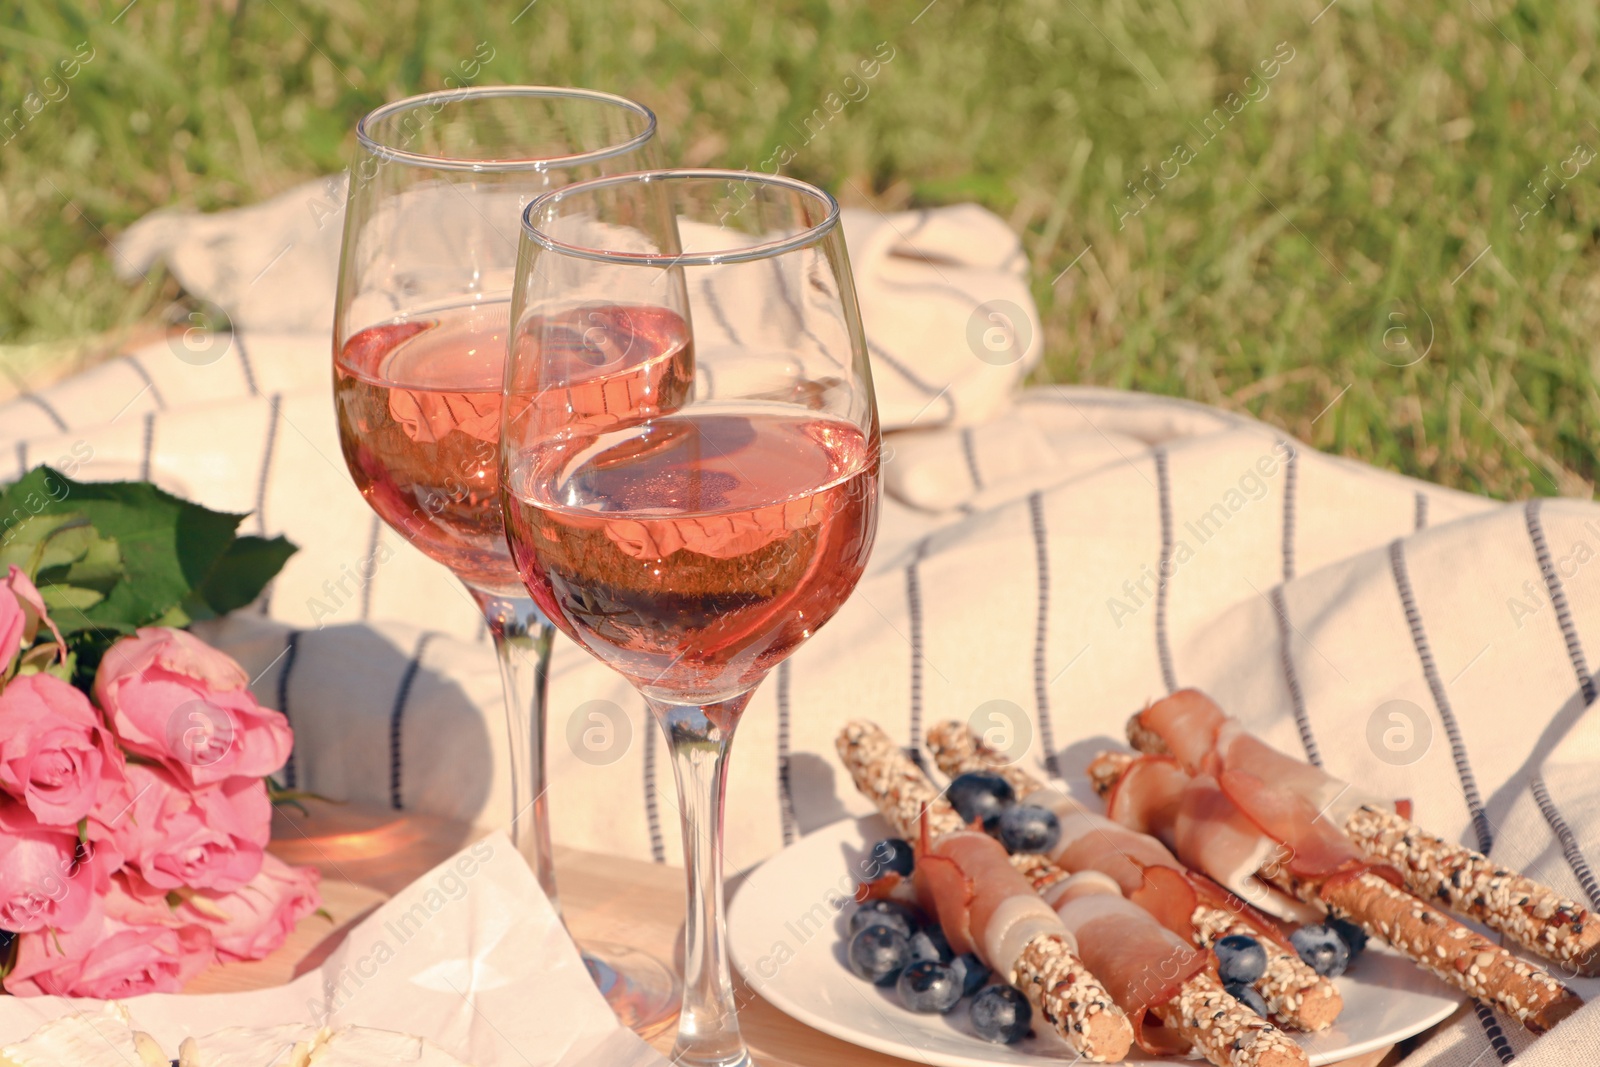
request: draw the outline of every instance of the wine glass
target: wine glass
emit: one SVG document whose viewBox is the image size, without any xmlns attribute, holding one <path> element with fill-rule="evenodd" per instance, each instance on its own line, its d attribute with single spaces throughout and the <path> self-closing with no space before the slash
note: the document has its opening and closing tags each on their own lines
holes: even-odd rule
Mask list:
<svg viewBox="0 0 1600 1067">
<path fill-rule="evenodd" d="M 798 181 L 734 171 L 659 171 L 586 180 L 543 195 L 526 208 L 512 314 L 511 357 L 506 381 L 501 482 L 507 532 L 519 571 L 534 599 L 561 630 L 637 687 L 668 739 L 676 777 L 688 877 L 684 988 L 674 1060 L 697 1067 L 736 1067 L 752 1062 L 739 1031 L 726 957 L 722 881 L 723 806 L 729 745 L 752 692 L 768 672 L 837 611 L 863 572 L 875 533 L 879 499 L 879 429 L 865 345 L 836 203 L 828 194 Z"/>
<path fill-rule="evenodd" d="M 392 102 L 370 113 L 357 124 L 358 148 L 350 179 L 333 338 L 335 400 L 343 454 L 364 498 L 391 528 L 464 581 L 493 635 L 502 677 L 511 751 L 511 837 L 559 911 L 546 806 L 545 699 L 552 628 L 529 599 L 511 560 L 502 525 L 498 489 L 498 442 L 510 301 L 522 208 L 536 196 L 569 181 L 652 165 L 656 119 L 647 108 L 623 98 L 583 89 L 515 86 L 447 90 Z M 662 962 L 628 947 L 590 943 L 583 948 L 592 973 L 622 1022 L 646 1034 L 664 1026 L 676 1014 L 677 978 Z"/>
</svg>

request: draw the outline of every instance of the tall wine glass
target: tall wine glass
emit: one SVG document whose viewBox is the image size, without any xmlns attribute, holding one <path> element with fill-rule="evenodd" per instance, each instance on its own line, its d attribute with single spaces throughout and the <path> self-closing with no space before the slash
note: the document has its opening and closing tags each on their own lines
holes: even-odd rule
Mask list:
<svg viewBox="0 0 1600 1067">
<path fill-rule="evenodd" d="M 660 171 L 588 180 L 544 195 L 527 208 L 514 298 L 501 479 L 507 531 L 519 571 L 534 599 L 560 629 L 636 686 L 667 737 L 676 775 L 688 877 L 684 988 L 675 1060 L 696 1067 L 735 1067 L 751 1062 L 738 1028 L 725 947 L 722 878 L 723 806 L 729 745 L 752 692 L 770 670 L 835 613 L 858 581 L 873 543 L 878 509 L 879 431 L 867 356 L 837 208 L 829 195 L 798 181 L 731 171 Z"/>
<path fill-rule="evenodd" d="M 509 310 L 522 208 L 535 197 L 570 181 L 652 165 L 655 116 L 641 105 L 607 94 L 572 88 L 484 87 L 431 93 L 384 105 L 361 120 L 347 203 L 333 341 L 336 406 L 344 459 L 365 499 L 391 528 L 461 578 L 486 619 L 500 661 L 511 750 L 511 835 L 554 905 L 558 902 L 548 825 L 544 747 L 546 680 L 552 628 L 529 599 L 513 565 L 503 530 L 498 490 L 498 438 Z M 646 1034 L 667 1024 L 676 1012 L 677 979 L 663 963 L 633 949 L 591 943 L 583 947 L 592 973 L 623 1022 Z"/>
</svg>

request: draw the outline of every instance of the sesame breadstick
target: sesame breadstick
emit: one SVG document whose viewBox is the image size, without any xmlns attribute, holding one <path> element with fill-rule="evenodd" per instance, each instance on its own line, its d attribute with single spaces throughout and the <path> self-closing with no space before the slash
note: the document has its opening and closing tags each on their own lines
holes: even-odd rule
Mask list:
<svg viewBox="0 0 1600 1067">
<path fill-rule="evenodd" d="M 1249 936 L 1262 945 L 1267 957 L 1266 970 L 1253 986 L 1262 996 L 1273 1019 L 1287 1029 L 1314 1032 L 1329 1028 L 1343 1009 L 1342 996 L 1333 982 L 1315 971 L 1294 952 L 1287 950 L 1268 932 L 1230 911 L 1201 903 L 1191 918 L 1196 943 L 1211 949 L 1220 938 L 1231 935 Z"/>
<path fill-rule="evenodd" d="M 1360 925 L 1368 934 L 1392 946 L 1420 967 L 1472 997 L 1488 1001 L 1535 1033 L 1543 1033 L 1583 1005 L 1580 997 L 1543 970 L 1522 961 L 1426 902 L 1369 871 L 1356 877 L 1322 883 L 1301 882 L 1280 866 L 1257 872 L 1265 881 L 1301 901 L 1321 906 Z M 1091 779 L 1103 796 L 1134 760 L 1123 753 L 1101 753 L 1091 764 Z"/>
<path fill-rule="evenodd" d="M 1571 968 L 1578 976 L 1600 977 L 1600 921 L 1587 908 L 1535 880 L 1501 866 L 1475 850 L 1443 840 L 1395 812 L 1367 803 L 1348 813 L 1341 829 L 1372 860 L 1395 867 L 1414 894 L 1486 925 L 1531 952 Z M 1158 733 L 1144 726 L 1138 713 L 1126 725 L 1131 746 L 1144 754 L 1167 754 L 1169 749 Z"/>
<path fill-rule="evenodd" d="M 1153 1010 L 1167 1026 L 1173 1028 L 1212 1063 L 1240 1067 L 1302 1067 L 1310 1063 L 1307 1053 L 1281 1030 L 1229 995 L 1215 976 L 1203 970 L 1185 982 L 1175 997 Z"/>
<path fill-rule="evenodd" d="M 1237 934 L 1257 939 L 1267 954 L 1267 968 L 1254 987 L 1262 996 L 1274 1021 L 1286 1029 L 1313 1032 L 1329 1028 L 1342 1009 L 1343 999 L 1332 981 L 1318 974 L 1294 953 L 1285 949 L 1269 930 L 1261 929 L 1240 914 L 1201 903 L 1191 917 L 1192 935 L 1199 947 L 1210 949 L 1220 937 Z M 965 771 L 984 770 L 1003 775 L 1022 799 L 1044 787 L 1041 782 L 985 744 L 965 725 L 952 721 L 938 724 L 929 731 L 927 742 L 942 772 L 952 777 Z M 1066 874 L 1046 857 L 1018 856 L 1013 861 L 1041 892 Z M 1132 757 L 1126 757 L 1113 776 L 1118 777 Z"/>
<path fill-rule="evenodd" d="M 1133 1027 L 1101 983 L 1083 965 L 1064 926 L 1057 932 L 1044 932 L 1030 939 L 1011 963 L 1005 977 L 1025 995 L 1035 1011 L 1082 1057 L 1089 1062 L 1121 1062 L 1133 1042 Z M 859 790 L 876 804 L 895 832 L 908 840 L 918 840 L 925 824 L 929 837 L 962 831 L 965 827 L 951 805 L 904 752 L 881 729 L 869 723 L 851 722 L 844 727 L 836 741 L 837 752 Z M 1006 967 L 1006 961 L 988 961 L 991 966 Z"/>
<path fill-rule="evenodd" d="M 1552 888 L 1498 865 L 1477 851 L 1443 840 L 1397 814 L 1372 805 L 1363 805 L 1348 816 L 1342 829 L 1365 854 L 1400 871 L 1409 889 L 1421 898 L 1437 900 L 1452 911 L 1483 923 L 1534 953 L 1572 968 L 1578 976 L 1600 976 L 1600 918 L 1573 900 L 1563 898 Z"/>
<path fill-rule="evenodd" d="M 1304 1067 L 1309 1061 L 1304 1051 L 1269 1022 L 1225 991 L 1209 968 L 1187 978 L 1168 1002 L 1150 1009 L 1167 1025 L 1183 1036 L 1194 1051 L 1219 1067 Z M 1011 857 L 1013 867 L 1024 874 L 1041 894 L 1074 877 L 1042 854 L 1017 854 Z M 1109 882 L 1107 891 L 1114 892 L 1114 883 Z"/>
</svg>

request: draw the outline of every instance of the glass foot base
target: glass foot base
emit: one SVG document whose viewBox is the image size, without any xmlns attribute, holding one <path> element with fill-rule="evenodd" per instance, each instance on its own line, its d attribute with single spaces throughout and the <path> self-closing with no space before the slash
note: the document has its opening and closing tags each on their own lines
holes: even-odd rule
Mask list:
<svg viewBox="0 0 1600 1067">
<path fill-rule="evenodd" d="M 585 941 L 580 946 L 583 959 L 594 981 L 622 1024 L 646 1039 L 663 1031 L 675 1021 L 679 1013 L 681 1000 L 681 985 L 675 973 L 656 957 L 624 945 L 595 941 Z"/>
</svg>

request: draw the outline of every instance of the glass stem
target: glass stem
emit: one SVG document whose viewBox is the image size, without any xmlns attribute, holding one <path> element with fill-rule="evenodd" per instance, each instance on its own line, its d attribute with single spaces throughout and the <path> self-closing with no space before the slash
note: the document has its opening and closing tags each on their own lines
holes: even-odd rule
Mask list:
<svg viewBox="0 0 1600 1067">
<path fill-rule="evenodd" d="M 726 947 L 723 889 L 723 823 L 728 755 L 733 733 L 750 694 L 746 692 L 728 700 L 703 706 L 679 705 L 649 700 L 650 708 L 666 735 L 674 767 L 681 816 L 687 878 L 683 998 L 673 1062 L 693 1067 L 744 1067 L 752 1062 L 739 1030 Z"/>
<path fill-rule="evenodd" d="M 510 835 L 515 846 L 527 861 L 559 916 L 560 906 L 556 883 L 548 815 L 545 746 L 545 728 L 549 664 L 554 628 L 530 598 L 499 595 L 473 589 L 492 636 L 501 673 L 511 753 L 511 810 Z"/>
</svg>

